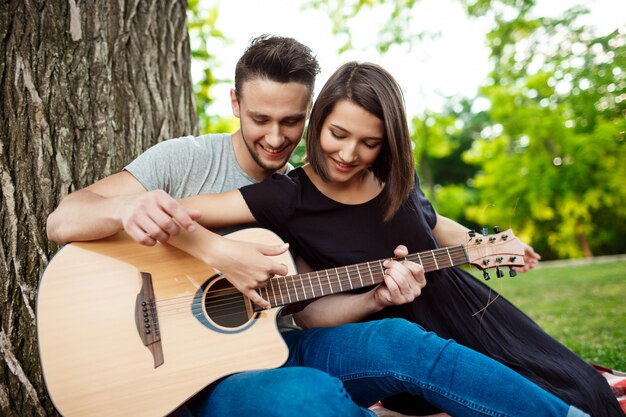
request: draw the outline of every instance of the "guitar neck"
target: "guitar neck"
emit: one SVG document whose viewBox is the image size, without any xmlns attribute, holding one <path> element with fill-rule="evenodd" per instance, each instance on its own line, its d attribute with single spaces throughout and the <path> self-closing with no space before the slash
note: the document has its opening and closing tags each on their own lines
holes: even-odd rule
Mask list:
<svg viewBox="0 0 626 417">
<path fill-rule="evenodd" d="M 387 259 L 379 260 L 299 274 L 273 277 L 266 287 L 259 289 L 260 295 L 271 303 L 271 307 L 277 307 L 324 296 L 348 291 L 374 285 L 382 282 L 385 268 L 383 264 Z M 426 251 L 409 255 L 404 259 L 421 264 L 425 272 L 429 272 L 467 263 L 469 259 L 464 245 L 458 245 Z M 261 308 L 255 305 L 255 310 Z"/>
</svg>

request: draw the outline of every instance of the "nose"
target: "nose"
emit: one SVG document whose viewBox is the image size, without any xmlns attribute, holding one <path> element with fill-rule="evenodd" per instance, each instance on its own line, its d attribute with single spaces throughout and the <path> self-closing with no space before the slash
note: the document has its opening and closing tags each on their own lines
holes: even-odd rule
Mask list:
<svg viewBox="0 0 626 417">
<path fill-rule="evenodd" d="M 358 157 L 356 150 L 356 143 L 347 140 L 339 151 L 339 156 L 342 161 L 346 163 L 352 163 L 356 161 Z"/>
<path fill-rule="evenodd" d="M 281 127 L 279 123 L 274 123 L 270 128 L 265 137 L 265 141 L 268 146 L 275 148 L 280 148 L 284 144 L 285 140 L 285 136 L 282 131 Z"/>
</svg>

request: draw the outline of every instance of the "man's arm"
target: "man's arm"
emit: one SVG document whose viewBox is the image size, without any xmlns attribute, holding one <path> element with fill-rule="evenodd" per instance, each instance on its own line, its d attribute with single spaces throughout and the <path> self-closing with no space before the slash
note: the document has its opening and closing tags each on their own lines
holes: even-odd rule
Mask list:
<svg viewBox="0 0 626 417">
<path fill-rule="evenodd" d="M 75 241 L 93 240 L 103 238 L 124 230 L 138 242 L 147 245 L 154 245 L 157 241 L 166 241 L 171 236 L 180 232 L 179 225 L 193 230 L 193 219 L 199 214 L 193 210 L 186 209 L 162 190 L 147 192 L 141 183 L 130 173 L 123 171 L 101 180 L 64 198 L 56 209 L 48 216 L 46 230 L 49 239 L 60 244 Z"/>
<path fill-rule="evenodd" d="M 421 290 L 426 284 L 423 268 L 418 264 L 408 261 L 387 260 L 384 264 L 385 270 L 384 282 L 367 292 L 359 294 L 339 294 L 323 297 L 307 305 L 305 309 L 293 315 L 297 324 L 303 328 L 322 327 L 327 327 L 360 321 L 370 315 L 379 311 L 388 306 L 405 304 L 411 302 L 421 294 Z M 401 258 L 408 255 L 407 247 L 399 245 L 394 252 L 395 258 Z"/>
</svg>

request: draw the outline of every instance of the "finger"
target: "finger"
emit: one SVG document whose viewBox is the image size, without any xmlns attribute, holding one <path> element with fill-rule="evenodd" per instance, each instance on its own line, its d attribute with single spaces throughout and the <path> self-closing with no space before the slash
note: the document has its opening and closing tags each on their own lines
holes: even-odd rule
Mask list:
<svg viewBox="0 0 626 417">
<path fill-rule="evenodd" d="M 200 211 L 193 209 L 189 209 L 185 207 L 175 200 L 170 198 L 162 202 L 162 206 L 165 211 L 179 224 L 185 229 L 190 232 L 194 231 L 196 226 L 195 225 L 194 219 L 190 214 L 190 210 L 193 214 L 197 214 L 195 218 L 200 218 Z"/>
<path fill-rule="evenodd" d="M 402 245 L 398 245 L 394 250 L 394 256 L 398 258 L 403 258 L 407 256 L 408 254 L 408 250 L 406 246 Z"/>
<path fill-rule="evenodd" d="M 139 243 L 146 246 L 153 246 L 156 244 L 156 240 L 149 235 L 142 229 L 137 226 L 138 225 L 133 224 L 128 226 L 125 230 L 130 237 Z"/>
<path fill-rule="evenodd" d="M 383 278 L 386 287 L 392 298 L 401 295 L 401 292 L 396 281 L 390 275 L 386 274 L 385 274 Z"/>
<path fill-rule="evenodd" d="M 197 209 L 185 208 L 189 217 L 193 219 L 194 220 L 198 220 L 201 216 L 201 212 L 198 210 Z"/>
<path fill-rule="evenodd" d="M 275 275 L 286 276 L 288 273 L 288 267 L 284 264 L 273 262 L 272 261 L 270 268 L 268 271 L 269 275 L 270 274 L 269 278 L 270 278 Z"/>
<path fill-rule="evenodd" d="M 284 243 L 280 245 L 269 245 L 259 244 L 257 247 L 258 251 L 264 255 L 269 256 L 275 256 L 280 255 L 286 252 L 289 247 L 289 243 Z"/>
<path fill-rule="evenodd" d="M 402 293 L 410 292 L 411 282 L 415 281 L 413 280 L 411 272 L 399 262 L 395 261 L 389 261 L 387 264 L 388 268 L 385 272 L 386 275 L 391 277 L 396 283 Z"/>
<path fill-rule="evenodd" d="M 176 235 L 180 232 L 180 228 L 178 224 L 174 221 L 170 215 L 160 209 L 154 209 L 148 214 L 153 223 L 164 233 L 168 236 L 165 237 L 168 238 L 171 236 Z M 154 234 L 153 237 L 157 237 Z"/>
<path fill-rule="evenodd" d="M 140 226 L 151 238 L 161 242 L 165 242 L 169 239 L 170 235 L 164 230 L 151 218 L 147 217 L 140 225 Z"/>
<path fill-rule="evenodd" d="M 426 285 L 426 280 L 423 267 L 419 264 L 411 261 L 402 261 L 402 265 L 409 270 L 411 274 L 414 281 L 422 288 Z"/>
<path fill-rule="evenodd" d="M 253 289 L 251 289 L 246 292 L 246 296 L 253 302 L 259 306 L 265 309 L 269 309 L 271 306 L 269 302 L 261 297 L 258 293 L 258 292 Z"/>
</svg>

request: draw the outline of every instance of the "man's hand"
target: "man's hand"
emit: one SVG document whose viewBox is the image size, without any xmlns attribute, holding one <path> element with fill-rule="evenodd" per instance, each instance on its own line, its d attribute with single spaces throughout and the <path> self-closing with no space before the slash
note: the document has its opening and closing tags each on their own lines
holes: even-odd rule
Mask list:
<svg viewBox="0 0 626 417">
<path fill-rule="evenodd" d="M 286 252 L 290 246 L 286 243 L 279 245 L 269 245 L 232 240 L 225 238 L 219 246 L 219 253 L 212 254 L 213 259 L 211 266 L 217 269 L 243 294 L 256 304 L 263 308 L 270 308 L 270 303 L 259 295 L 256 289 L 266 286 L 271 278 L 275 275 L 287 276 L 288 270 L 286 265 L 274 261 L 269 257 L 280 255 Z"/>
<path fill-rule="evenodd" d="M 200 212 L 194 209 L 186 208 L 162 190 L 153 191 L 123 196 L 125 203 L 120 205 L 118 214 L 123 228 L 134 240 L 143 245 L 152 246 L 158 242 L 167 242 L 170 237 L 180 233 L 181 227 L 192 233 L 196 226 L 194 221 L 200 217 Z"/>
<path fill-rule="evenodd" d="M 421 289 L 426 285 L 426 281 L 422 265 L 406 260 L 402 261 L 388 260 L 382 264 L 385 268 L 384 283 L 375 288 L 373 295 L 378 305 L 383 308 L 388 306 L 405 304 L 411 302 L 421 294 Z M 399 245 L 394 251 L 395 258 L 402 258 L 408 256 L 408 251 L 405 246 Z"/>
</svg>

